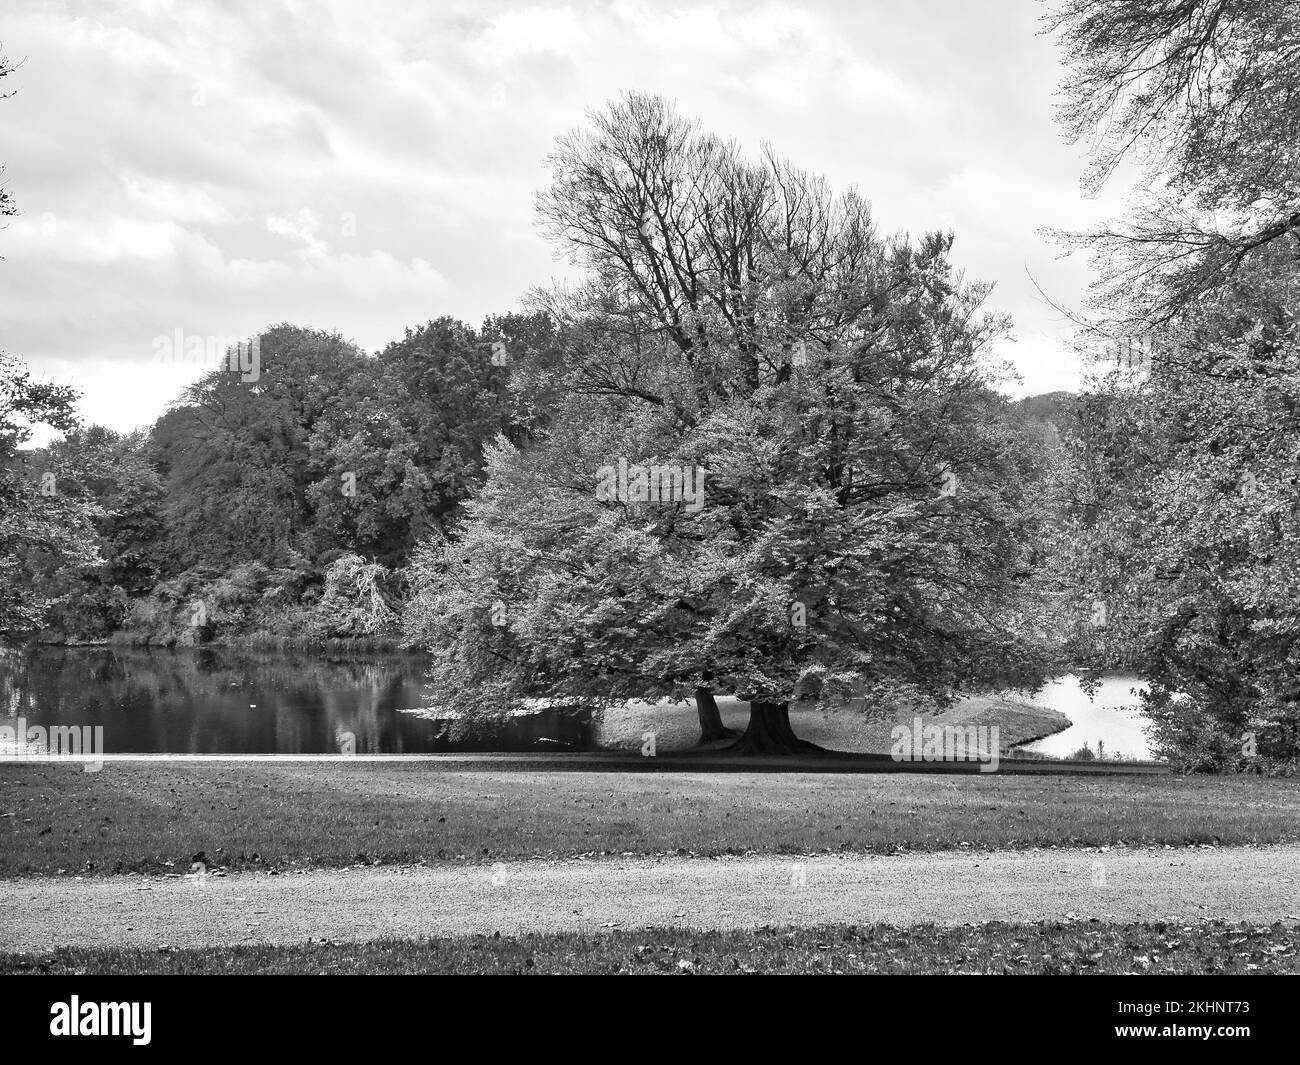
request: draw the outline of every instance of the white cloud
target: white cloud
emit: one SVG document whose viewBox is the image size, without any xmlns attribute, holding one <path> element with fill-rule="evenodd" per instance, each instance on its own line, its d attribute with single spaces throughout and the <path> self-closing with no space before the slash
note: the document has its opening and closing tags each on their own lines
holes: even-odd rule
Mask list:
<svg viewBox="0 0 1300 1065">
<path fill-rule="evenodd" d="M 302 254 L 312 257 L 322 255 L 328 251 L 328 245 L 315 236 L 320 224 L 314 213 L 309 208 L 302 208 L 292 217 L 267 216 L 265 224 L 268 232 L 283 236 L 287 236 L 303 244 Z"/>
<path fill-rule="evenodd" d="M 530 6 L 512 11 L 504 11 L 490 19 L 487 30 L 476 43 L 476 47 L 481 47 L 484 60 L 490 63 L 500 63 L 516 57 L 544 52 L 573 56 L 583 54 L 588 44 L 583 18 L 571 8 L 562 7 L 549 8 Z"/>
<path fill-rule="evenodd" d="M 123 177 L 128 204 L 135 210 L 147 215 L 164 217 L 179 222 L 222 223 L 230 220 L 230 210 L 216 198 L 210 189 L 195 185 L 184 186 L 174 181 L 128 174 Z"/>
<path fill-rule="evenodd" d="M 38 370 L 77 376 L 96 392 L 86 407 L 118 427 L 152 421 L 173 381 L 132 388 L 115 370 L 146 353 L 148 338 L 166 331 L 245 333 L 282 319 L 338 330 L 372 350 L 426 319 L 448 313 L 471 322 L 514 307 L 530 287 L 567 272 L 532 225 L 532 193 L 546 178 L 543 162 L 555 136 L 585 121 L 585 111 L 631 88 L 665 93 L 706 126 L 756 152 L 762 141 L 841 187 L 854 184 L 872 201 L 883 229 L 955 228 L 958 259 L 973 275 L 998 282 L 996 305 L 1015 314 L 1022 334 L 1010 353 L 1032 387 L 1059 387 L 1073 380 L 1057 356 L 1066 329 L 1035 294 L 1026 266 L 1064 301 L 1077 303 L 1088 277 L 1083 263 L 1060 263 L 1037 227 L 1074 224 L 1110 209 L 1083 203 L 1077 190 L 1078 158 L 1062 144 L 1049 108 L 1059 71 L 1053 45 L 1036 35 L 1039 5 L 1031 0 L 986 5 L 868 2 L 747 4 L 725 0 L 482 3 L 452 0 L 430 7 L 385 0 L 362 6 L 331 0 L 308 9 L 288 0 L 244 8 L 150 3 L 107 6 L 81 18 L 35 0 L 20 0 L 6 14 L 5 53 L 26 60 L 14 80 L 20 94 L 0 104 L 7 131 L 5 179 L 23 214 L 0 231 L 0 336 Z"/>
<path fill-rule="evenodd" d="M 37 220 L 16 222 L 5 232 L 11 255 L 30 262 L 38 258 L 52 262 L 81 264 L 89 269 L 110 267 L 125 260 L 161 260 L 174 258 L 176 243 L 185 231 L 175 223 L 127 218 L 90 218 L 47 213 Z"/>
</svg>

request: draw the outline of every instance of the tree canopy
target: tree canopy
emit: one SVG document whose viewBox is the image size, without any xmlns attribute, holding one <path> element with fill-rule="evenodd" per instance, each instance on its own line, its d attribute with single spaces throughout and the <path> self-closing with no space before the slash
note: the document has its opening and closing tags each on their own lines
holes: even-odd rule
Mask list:
<svg viewBox="0 0 1300 1065">
<path fill-rule="evenodd" d="M 1065 0 L 1049 19 L 1071 72 L 1059 101 L 1062 121 L 1073 140 L 1090 142 L 1094 161 L 1085 183 L 1096 188 L 1127 158 L 1140 167 L 1144 175 L 1131 216 L 1121 224 L 1087 236 L 1103 275 L 1102 304 L 1131 333 L 1145 326 L 1167 324 L 1186 306 L 1230 281 L 1234 274 L 1275 246 L 1294 257 L 1300 235 L 1300 2 L 1287 0 Z"/>
<path fill-rule="evenodd" d="M 537 298 L 561 317 L 561 358 L 548 374 L 553 404 L 550 425 L 524 448 L 502 440 L 489 453 L 487 482 L 455 538 L 432 545 L 416 560 L 412 632 L 435 651 L 438 699 L 486 711 L 538 697 L 554 699 L 682 696 L 702 687 L 740 696 L 754 707 L 742 749 L 775 750 L 797 746 L 784 715 L 788 702 L 918 692 L 941 698 L 964 684 L 1036 677 L 1037 659 L 1015 624 L 1019 607 L 1012 577 L 1026 539 L 1014 511 L 1023 473 L 990 389 L 997 373 L 984 348 L 1003 323 L 979 311 L 985 288 L 966 284 L 947 261 L 952 237 L 935 233 L 916 243 L 879 238 L 859 195 L 832 196 L 825 184 L 770 156 L 753 165 L 654 98 L 631 96 L 593 118 L 593 130 L 563 138 L 554 160 L 556 180 L 537 202 L 560 246 L 594 271 L 590 285 Z M 599 482 L 629 466 L 669 482 L 653 499 L 599 491 Z"/>
</svg>

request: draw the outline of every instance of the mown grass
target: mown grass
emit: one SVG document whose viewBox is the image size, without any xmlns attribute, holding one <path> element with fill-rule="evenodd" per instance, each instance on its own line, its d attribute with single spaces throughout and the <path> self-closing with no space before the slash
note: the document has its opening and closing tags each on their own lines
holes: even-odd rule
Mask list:
<svg viewBox="0 0 1300 1065">
<path fill-rule="evenodd" d="M 1069 728 L 1070 719 L 1060 711 L 1007 699 L 997 694 L 967 696 L 945 710 L 922 706 L 899 706 L 892 715 L 863 711 L 860 699 L 842 708 L 819 708 L 802 704 L 791 705 L 790 721 L 798 737 L 833 751 L 888 753 L 893 745 L 892 728 L 903 724 L 910 732 L 915 717 L 925 725 L 998 727 L 1003 758 L 1018 757 L 1017 746 Z M 689 751 L 700 742 L 697 718 L 693 707 L 667 703 L 633 703 L 604 709 L 598 717 L 598 743 L 603 749 L 640 749 L 645 731 L 654 732 L 659 751 Z M 749 704 L 725 695 L 717 700 L 723 723 L 740 734 L 748 726 Z"/>
<path fill-rule="evenodd" d="M 528 771 L 448 771 L 430 763 L 108 763 L 97 774 L 62 765 L 0 764 L 0 877 L 182 872 L 200 850 L 209 868 L 234 870 L 428 861 L 478 862 L 597 853 L 698 854 L 936 851 L 968 846 L 979 849 L 1114 845 L 1270 844 L 1300 840 L 1300 780 L 1262 778 L 1001 776 L 633 773 Z"/>
<path fill-rule="evenodd" d="M 359 944 L 320 941 L 303 944 L 148 950 L 65 948 L 41 954 L 0 954 L 0 974 L 670 974 L 1083 974 L 1100 973 L 1169 974 L 1300 974 L 1300 925 L 1279 923 L 1265 926 L 1221 922 L 1109 924 L 1094 922 L 1011 924 L 996 922 L 970 927 L 833 925 L 809 928 L 699 932 L 676 929 L 648 929 L 607 932 L 387 940 Z"/>
</svg>

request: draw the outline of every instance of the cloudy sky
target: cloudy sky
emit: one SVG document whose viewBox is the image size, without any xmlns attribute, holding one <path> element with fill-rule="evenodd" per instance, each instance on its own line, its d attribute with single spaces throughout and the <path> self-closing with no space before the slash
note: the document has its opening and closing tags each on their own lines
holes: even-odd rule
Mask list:
<svg viewBox="0 0 1300 1065">
<path fill-rule="evenodd" d="M 533 224 L 532 193 L 546 181 L 545 157 L 557 135 L 583 122 L 586 111 L 631 88 L 663 93 L 710 129 L 755 150 L 764 142 L 840 187 L 855 185 L 870 199 L 884 230 L 955 229 L 957 262 L 972 276 L 995 282 L 994 306 L 1013 314 L 1016 340 L 1004 349 L 1022 377 L 1018 395 L 1071 387 L 1079 380 L 1064 321 L 1036 292 L 1030 274 L 1059 302 L 1078 306 L 1089 278 L 1086 260 L 1063 257 L 1040 228 L 1086 226 L 1119 210 L 1119 189 L 1091 201 L 1080 193 L 1081 151 L 1063 142 L 1051 106 L 1062 73 L 1057 48 L 1039 33 L 1043 7 L 1033 0 L 840 0 L 834 3 L 520 3 L 298 2 L 6 0 L 0 45 L 19 70 L 0 85 L 17 93 L 0 103 L 0 163 L 20 213 L 0 233 L 0 344 L 49 378 L 81 387 L 86 417 L 121 430 L 152 422 L 201 367 L 158 363 L 154 339 L 175 334 L 245 336 L 279 320 L 336 330 L 372 352 L 413 326 L 446 313 L 470 322 L 517 307 L 529 287 L 567 274 Z"/>
</svg>

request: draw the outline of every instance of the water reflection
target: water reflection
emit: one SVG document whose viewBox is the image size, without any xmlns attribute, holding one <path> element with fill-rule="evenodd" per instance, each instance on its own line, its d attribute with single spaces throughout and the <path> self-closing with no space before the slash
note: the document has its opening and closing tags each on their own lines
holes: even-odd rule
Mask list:
<svg viewBox="0 0 1300 1065">
<path fill-rule="evenodd" d="M 317 653 L 253 652 L 227 648 L 181 649 L 42 648 L 0 651 L 0 723 L 13 725 L 20 716 L 30 726 L 102 726 L 106 753 L 263 754 L 380 753 L 390 754 L 465 751 L 593 750 L 599 748 L 598 718 L 583 710 L 551 710 L 488 723 L 430 718 L 402 711 L 425 704 L 427 658 L 402 654 L 327 656 Z M 1100 740 L 1108 757 L 1150 758 L 1150 749 L 1133 689 L 1142 683 L 1135 676 L 1109 675 L 1092 700 L 1071 675 L 1051 681 L 1030 701 L 1062 711 L 1073 721 L 1069 728 L 1023 749 L 1046 757 L 1067 757 L 1086 743 L 1096 755 Z M 672 719 L 683 746 L 691 747 L 698 735 L 693 708 L 685 706 Z M 645 728 L 667 728 L 658 717 L 626 723 L 635 749 Z M 828 734 L 819 740 L 832 747 L 856 749 Z M 743 713 L 727 723 L 744 728 Z M 669 731 L 660 739 L 667 750 Z"/>
<path fill-rule="evenodd" d="M 330 656 L 217 648 L 178 650 L 47 647 L 0 651 L 0 720 L 12 725 L 20 716 L 33 725 L 103 726 L 107 753 L 286 754 L 337 753 L 350 743 L 355 753 L 421 753 L 443 751 L 582 749 L 592 744 L 592 724 L 586 714 L 529 715 L 486 727 L 398 712 L 422 704 L 427 660 L 419 655 Z"/>
</svg>

